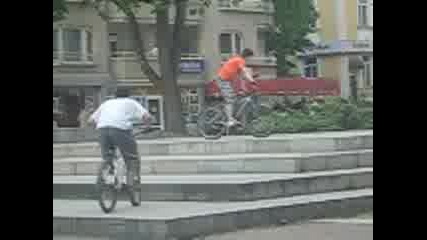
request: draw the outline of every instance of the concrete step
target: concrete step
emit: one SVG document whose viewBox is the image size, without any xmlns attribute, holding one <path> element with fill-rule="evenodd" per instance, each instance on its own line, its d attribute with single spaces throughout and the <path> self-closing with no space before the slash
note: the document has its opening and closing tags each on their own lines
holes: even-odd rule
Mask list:
<svg viewBox="0 0 427 240">
<path fill-rule="evenodd" d="M 192 138 L 177 138 L 146 140 L 142 140 L 138 141 L 139 150 L 142 155 L 206 155 L 227 154 L 250 153 L 281 153 L 304 152 L 319 152 L 342 151 L 373 148 L 373 130 L 367 131 L 356 131 L 334 132 L 300 134 L 274 135 L 267 138 L 255 138 L 251 136 L 232 136 L 224 137 L 218 140 L 206 140 L 202 138 L 190 137 Z M 82 157 L 100 157 L 100 150 L 98 144 L 94 143 L 54 144 L 53 145 L 53 158 Z"/>
<path fill-rule="evenodd" d="M 142 175 L 151 174 L 213 174 L 236 173 L 295 173 L 311 171 L 321 171 L 339 169 L 350 169 L 360 167 L 373 167 L 373 149 L 359 150 L 340 152 L 298 153 L 276 154 L 238 154 L 204 155 L 151 156 L 141 156 L 141 169 Z M 83 158 L 53 158 L 53 175 L 96 175 L 97 170 L 102 158 Z"/>
<path fill-rule="evenodd" d="M 373 168 L 360 168 L 358 169 L 329 171 L 323 172 L 316 172 L 293 174 L 250 174 L 206 175 L 170 176 L 141 176 L 143 201 L 248 201 L 281 197 L 285 197 L 335 191 L 341 191 L 371 187 L 373 187 Z M 95 188 L 95 176 L 53 176 L 53 199 L 96 199 Z M 127 200 L 127 195 L 122 193 L 120 199 Z"/>
<path fill-rule="evenodd" d="M 102 213 L 95 201 L 87 200 L 53 200 L 53 235 L 65 234 L 79 236 L 109 237 L 107 239 L 125 239 L 129 240 L 140 239 L 160 240 L 181 239 L 191 239 L 195 237 L 259 226 L 293 222 L 315 218 L 348 217 L 373 209 L 373 188 L 341 192 L 333 192 L 255 201 L 214 203 L 210 202 L 143 202 L 140 207 L 131 207 L 128 202 L 119 202 L 114 213 L 107 215 Z"/>
</svg>

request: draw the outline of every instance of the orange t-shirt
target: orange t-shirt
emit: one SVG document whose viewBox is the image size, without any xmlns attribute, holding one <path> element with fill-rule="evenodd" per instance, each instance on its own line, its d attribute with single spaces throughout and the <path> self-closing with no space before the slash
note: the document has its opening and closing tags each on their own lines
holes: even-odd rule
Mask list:
<svg viewBox="0 0 427 240">
<path fill-rule="evenodd" d="M 223 80 L 228 81 L 232 81 L 238 79 L 240 72 L 242 71 L 246 64 L 245 59 L 239 56 L 234 56 L 229 59 L 226 63 L 224 63 L 217 73 L 219 77 Z"/>
</svg>

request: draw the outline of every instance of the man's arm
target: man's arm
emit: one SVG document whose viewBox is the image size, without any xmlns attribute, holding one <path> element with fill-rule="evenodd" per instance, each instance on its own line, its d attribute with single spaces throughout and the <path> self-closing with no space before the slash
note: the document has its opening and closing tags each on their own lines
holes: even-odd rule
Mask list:
<svg viewBox="0 0 427 240">
<path fill-rule="evenodd" d="M 89 123 L 96 123 L 98 122 L 101 111 L 101 107 L 104 105 L 102 103 L 101 106 L 99 106 L 97 110 L 89 117 L 88 122 Z"/>
<path fill-rule="evenodd" d="M 251 82 L 255 82 L 254 78 L 253 80 L 252 71 L 251 72 L 249 68 L 244 67 L 242 71 L 242 73 L 245 79 Z"/>
<path fill-rule="evenodd" d="M 241 73 L 246 80 L 251 82 L 255 82 L 255 80 L 253 78 L 252 73 L 249 68 L 246 67 L 246 62 L 243 60 L 242 59 L 239 63 L 239 68 Z"/>
<path fill-rule="evenodd" d="M 151 120 L 151 114 L 139 103 L 135 101 L 134 103 L 136 108 L 135 113 L 135 118 L 144 122 L 145 123 L 149 123 Z"/>
</svg>

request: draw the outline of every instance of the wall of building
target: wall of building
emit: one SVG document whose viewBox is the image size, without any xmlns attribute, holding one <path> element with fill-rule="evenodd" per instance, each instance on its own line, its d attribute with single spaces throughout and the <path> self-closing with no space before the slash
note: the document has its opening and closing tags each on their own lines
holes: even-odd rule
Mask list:
<svg viewBox="0 0 427 240">
<path fill-rule="evenodd" d="M 341 59 L 340 56 L 329 56 L 327 57 L 320 57 L 320 66 L 322 77 L 335 80 L 340 79 L 340 63 Z"/>
<path fill-rule="evenodd" d="M 358 26 L 358 0 L 345 0 L 346 4 L 345 6 L 346 12 L 347 34 L 347 40 L 357 40 Z"/>
<path fill-rule="evenodd" d="M 69 12 L 66 18 L 62 21 L 57 22 L 53 23 L 53 29 L 60 26 L 81 27 L 90 27 L 92 35 L 93 56 L 94 67 L 90 68 L 90 72 L 108 72 L 108 56 L 107 24 L 96 12 L 93 8 L 83 8 L 80 4 L 76 3 L 71 3 L 68 8 Z M 82 72 L 83 71 L 88 68 L 83 68 Z M 74 69 L 77 67 L 73 67 Z"/>
<path fill-rule="evenodd" d="M 320 29 L 320 36 L 323 41 L 331 41 L 337 39 L 338 34 L 335 25 L 336 16 L 335 11 L 335 3 L 334 5 L 335 0 L 317 0 L 318 8 L 318 9 L 320 16 L 319 15 L 320 20 L 319 20 L 321 28 Z"/>
</svg>

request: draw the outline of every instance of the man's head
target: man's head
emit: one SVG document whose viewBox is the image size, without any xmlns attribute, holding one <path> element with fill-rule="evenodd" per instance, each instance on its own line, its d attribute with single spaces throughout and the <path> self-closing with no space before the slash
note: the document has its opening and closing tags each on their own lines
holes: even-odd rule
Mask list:
<svg viewBox="0 0 427 240">
<path fill-rule="evenodd" d="M 241 57 L 245 58 L 245 59 L 253 56 L 254 54 L 253 50 L 248 48 L 246 48 L 242 51 L 241 56 Z"/>
<path fill-rule="evenodd" d="M 129 95 L 129 91 L 128 89 L 120 88 L 118 89 L 117 90 L 115 96 L 116 94 L 116 98 L 125 98 L 129 97 L 130 93 Z"/>
</svg>

